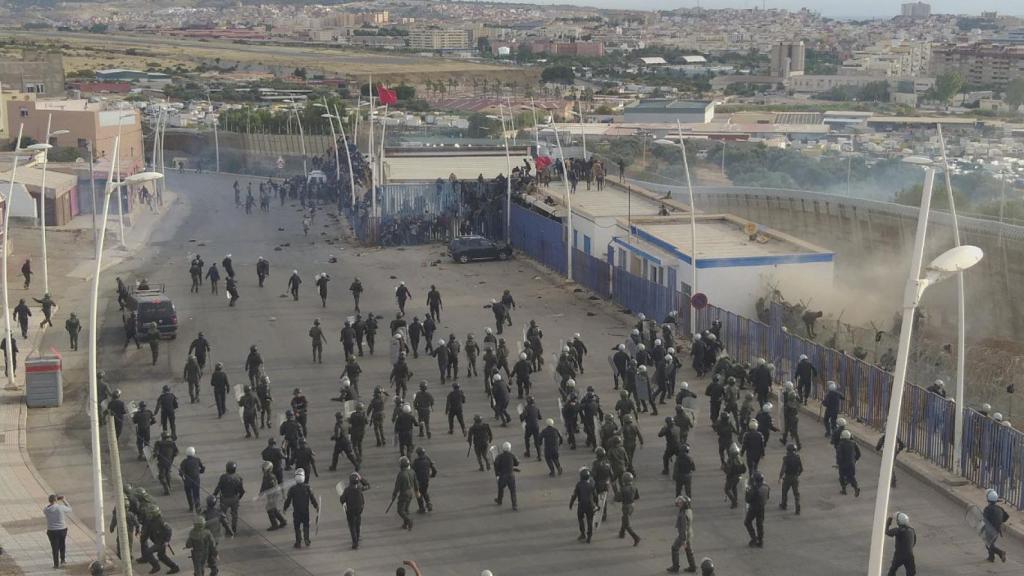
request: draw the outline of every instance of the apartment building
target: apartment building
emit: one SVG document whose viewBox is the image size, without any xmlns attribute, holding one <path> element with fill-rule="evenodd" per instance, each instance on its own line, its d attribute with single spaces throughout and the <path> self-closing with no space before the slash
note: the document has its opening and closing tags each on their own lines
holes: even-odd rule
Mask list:
<svg viewBox="0 0 1024 576">
<path fill-rule="evenodd" d="M 935 46 L 932 51 L 931 70 L 936 76 L 955 71 L 961 74 L 968 85 L 1001 88 L 1014 80 L 1024 77 L 1024 45 L 1008 45 L 985 43 Z"/>
<path fill-rule="evenodd" d="M 408 41 L 410 49 L 429 50 L 463 50 L 471 48 L 473 39 L 470 30 L 454 28 L 416 28 L 409 31 Z"/>
</svg>

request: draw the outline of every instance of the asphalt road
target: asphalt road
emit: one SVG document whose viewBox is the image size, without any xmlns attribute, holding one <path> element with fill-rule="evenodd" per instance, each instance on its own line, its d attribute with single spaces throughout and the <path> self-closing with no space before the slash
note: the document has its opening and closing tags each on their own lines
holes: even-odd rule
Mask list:
<svg viewBox="0 0 1024 576">
<path fill-rule="evenodd" d="M 427 377 L 438 405 L 433 420 L 434 437 L 424 443 L 440 471 L 431 485 L 435 511 L 417 518 L 413 532 L 404 531 L 396 514 L 384 515 L 397 469 L 397 448 L 365 446 L 364 475 L 370 482 L 360 550 L 352 551 L 334 485 L 352 471 L 343 456 L 337 472 L 328 472 L 336 386 L 343 362 L 337 334 L 345 317 L 354 313 L 347 286 L 357 274 L 366 288 L 361 309 L 385 315 L 384 326 L 396 310 L 392 288 L 403 279 L 414 293 L 408 316 L 425 314 L 425 294 L 433 282 L 445 300 L 438 334 L 481 335 L 493 318 L 483 305 L 509 287 L 517 300 L 513 328 L 506 332 L 512 350 L 523 325 L 533 317 L 545 330 L 545 349 L 552 352 L 560 340 L 580 331 L 591 352 L 579 386 L 595 385 L 609 411 L 615 401 L 606 352 L 626 336 L 628 317 L 606 303 L 590 300 L 525 260 L 455 266 L 443 257 L 441 246 L 380 250 L 328 244 L 339 228 L 321 212 L 309 237 L 303 237 L 298 206 L 274 207 L 270 214 L 247 215 L 233 207 L 229 176 L 170 175 L 169 184 L 179 191 L 190 211 L 179 228 L 170 218 L 145 255 L 107 276 L 143 276 L 163 285 L 178 307 L 180 338 L 162 344 L 159 363 L 151 367 L 148 349 L 123 351 L 119 312 L 112 296 L 106 303 L 101 365 L 127 398 L 154 402 L 162 385 L 170 382 L 183 405 L 178 414 L 179 447 L 195 446 L 207 466 L 203 489 L 211 491 L 227 459 L 236 459 L 250 495 L 257 492 L 259 456 L 267 438 L 246 440 L 234 411 L 217 420 L 208 381 L 202 382 L 203 403 L 190 405 L 181 373 L 189 341 L 202 329 L 213 345 L 213 361 L 223 361 L 234 384 L 246 380 L 242 368 L 249 345 L 259 345 L 272 379 L 277 412 L 281 412 L 294 387 L 301 387 L 311 402 L 310 435 L 321 473 L 311 484 L 324 503 L 319 532 L 309 549 L 293 550 L 291 529 L 268 533 L 262 504 L 247 502 L 242 508 L 243 529 L 221 547 L 225 574 L 337 574 L 349 566 L 361 574 L 390 574 L 402 559 L 416 559 L 428 575 L 475 575 L 487 567 L 500 576 L 536 574 L 658 574 L 669 564 L 669 547 L 674 536 L 673 483 L 659 474 L 662 445 L 656 435 L 663 418 L 641 417 L 646 446 L 637 452 L 640 498 L 632 524 L 644 541 L 637 547 L 617 538 L 618 507 L 614 505 L 591 545 L 577 543 L 576 515 L 567 508 L 578 467 L 593 461 L 589 450 L 562 450 L 564 476 L 551 479 L 544 464 L 523 459 L 519 481 L 519 513 L 494 505 L 495 477 L 477 471 L 461 435 L 446 435 L 442 403 L 447 390 L 436 384 L 436 364 L 429 357 L 411 361 L 415 382 Z M 763 466 L 773 489 L 764 550 L 749 550 L 741 510 L 730 510 L 721 489 L 723 478 L 705 413 L 690 438 L 698 468 L 694 480 L 695 555 L 713 557 L 721 575 L 863 574 L 868 554 L 868 540 L 879 460 L 866 450 L 857 473 L 864 491 L 860 499 L 840 496 L 831 453 L 817 422 L 804 416 L 803 514 L 798 517 L 776 510 L 779 486 L 775 481 L 783 450 L 773 437 Z M 963 510 L 926 485 L 902 474 L 893 495 L 893 509 L 908 512 L 918 533 L 917 555 L 919 574 L 1021 574 L 1024 548 L 1007 541 L 1009 563 L 985 564 L 982 544 L 964 524 Z M 74 499 L 77 514 L 91 524 L 87 431 L 80 411 L 67 422 L 37 427 L 30 432 L 33 460 L 50 483 Z M 231 252 L 241 283 L 239 305 L 229 309 L 224 295 L 189 294 L 187 255 L 198 250 L 209 264 Z M 465 379 L 459 376 L 469 399 L 467 414 L 482 413 L 491 424 L 498 442 L 509 440 L 522 458 L 522 432 L 518 425 L 502 428 L 490 417 L 480 378 Z M 190 522 L 179 482 L 171 496 L 156 498 L 174 528 L 177 559 L 184 566 L 189 562 L 181 547 Z M 128 430 L 122 439 L 126 478 L 159 493 L 158 484 L 134 458 L 134 440 Z M 364 395 L 376 384 L 386 385 L 389 369 L 385 344 L 374 357 L 362 357 Z M 323 364 L 312 364 L 307 331 L 314 318 L 321 318 L 329 339 Z M 535 393 L 543 415 L 556 417 L 556 391 L 549 374 L 535 375 Z M 312 277 L 321 270 L 332 274 L 327 309 L 321 308 Z M 294 267 L 305 279 L 298 303 L 285 296 L 286 280 Z M 271 276 L 265 289 L 257 288 L 254 263 L 259 255 L 271 260 Z M 81 392 L 71 392 L 68 405 L 82 407 Z M 707 382 L 689 381 L 699 393 Z"/>
</svg>

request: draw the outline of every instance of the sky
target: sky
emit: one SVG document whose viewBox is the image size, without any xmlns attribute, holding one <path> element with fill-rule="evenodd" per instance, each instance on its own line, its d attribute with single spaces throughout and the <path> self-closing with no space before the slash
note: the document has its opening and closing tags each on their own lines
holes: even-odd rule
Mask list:
<svg viewBox="0 0 1024 576">
<path fill-rule="evenodd" d="M 766 0 L 768 8 L 782 8 L 795 11 L 805 7 L 816 11 L 827 17 L 838 18 L 846 18 L 891 17 L 899 14 L 903 0 L 858 0 L 854 2 L 847 0 Z M 619 8 L 657 10 L 670 10 L 685 7 L 694 7 L 698 5 L 698 0 L 521 0 L 525 3 L 540 4 L 571 4 L 604 8 Z M 982 11 L 993 10 L 1005 13 L 1011 5 L 1017 4 L 1017 0 L 931 0 L 932 13 L 957 14 L 978 14 Z M 700 6 L 706 8 L 750 8 L 762 6 L 761 0 L 699 0 Z M 1010 12 L 1024 16 L 1024 2 Z M 518 0 L 505 0 L 514 2 Z"/>
</svg>

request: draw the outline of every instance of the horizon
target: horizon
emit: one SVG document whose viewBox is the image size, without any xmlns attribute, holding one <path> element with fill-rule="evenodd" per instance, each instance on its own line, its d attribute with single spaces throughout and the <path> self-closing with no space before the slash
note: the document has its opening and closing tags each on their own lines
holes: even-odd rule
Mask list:
<svg viewBox="0 0 1024 576">
<path fill-rule="evenodd" d="M 762 1 L 755 0 L 640 0 L 626 4 L 620 0 L 502 0 L 498 3 L 548 5 L 567 5 L 588 8 L 659 11 L 701 7 L 708 9 L 741 9 L 762 8 Z M 765 3 L 768 9 L 777 8 L 794 12 L 807 8 L 826 17 L 838 19 L 888 19 L 900 14 L 902 0 L 864 0 L 856 4 L 857 10 L 851 10 L 850 3 L 842 0 L 769 0 Z M 983 0 L 978 3 L 968 3 L 961 0 L 936 0 L 925 2 L 931 5 L 933 14 L 945 14 L 979 16 L 984 11 L 995 11 L 1001 15 L 1024 17 L 1024 9 L 1014 13 L 1004 12 L 1007 3 L 996 0 Z"/>
</svg>

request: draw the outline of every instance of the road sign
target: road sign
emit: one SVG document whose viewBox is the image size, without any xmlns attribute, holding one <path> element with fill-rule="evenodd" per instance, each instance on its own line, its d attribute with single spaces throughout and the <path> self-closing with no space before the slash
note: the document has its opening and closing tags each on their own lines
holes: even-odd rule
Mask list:
<svg viewBox="0 0 1024 576">
<path fill-rule="evenodd" d="M 705 308 L 708 304 L 708 298 L 706 294 L 698 292 L 691 297 L 691 305 L 696 309 L 701 309 Z"/>
</svg>

